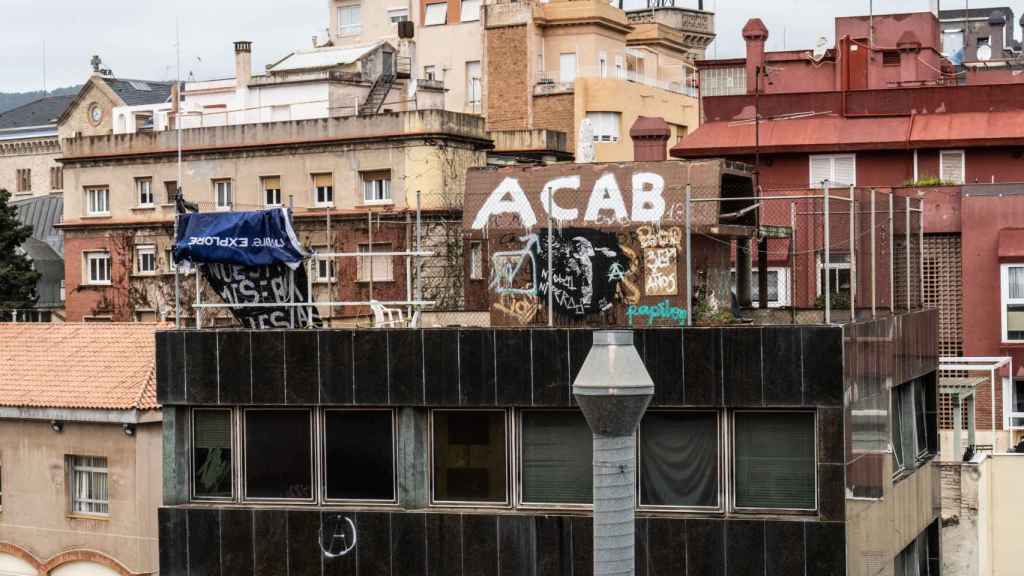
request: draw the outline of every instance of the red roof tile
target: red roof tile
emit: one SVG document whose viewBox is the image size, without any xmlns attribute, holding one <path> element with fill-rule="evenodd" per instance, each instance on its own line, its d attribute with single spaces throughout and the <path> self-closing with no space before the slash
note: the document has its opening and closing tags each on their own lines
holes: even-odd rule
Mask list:
<svg viewBox="0 0 1024 576">
<path fill-rule="evenodd" d="M 43 324 L 0 324 L 0 406 L 46 408 L 117 409 L 157 409 L 155 383 L 155 335 L 158 325 L 137 323 Z"/>
</svg>

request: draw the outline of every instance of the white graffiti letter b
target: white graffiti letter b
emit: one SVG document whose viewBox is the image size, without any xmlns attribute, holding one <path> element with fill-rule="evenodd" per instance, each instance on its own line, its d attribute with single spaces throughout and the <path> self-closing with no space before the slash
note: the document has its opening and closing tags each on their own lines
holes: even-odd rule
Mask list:
<svg viewBox="0 0 1024 576">
<path fill-rule="evenodd" d="M 633 175 L 632 184 L 633 203 L 632 210 L 632 218 L 634 222 L 649 222 L 653 223 L 660 222 L 665 212 L 666 203 L 663 196 L 664 186 L 664 180 L 662 176 L 649 172 L 638 172 Z"/>
</svg>

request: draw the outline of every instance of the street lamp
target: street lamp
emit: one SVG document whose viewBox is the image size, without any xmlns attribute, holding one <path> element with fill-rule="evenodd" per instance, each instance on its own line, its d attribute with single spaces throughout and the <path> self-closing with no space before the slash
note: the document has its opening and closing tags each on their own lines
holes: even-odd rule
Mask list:
<svg viewBox="0 0 1024 576">
<path fill-rule="evenodd" d="M 634 510 L 636 459 L 635 432 L 654 392 L 654 384 L 633 344 L 633 332 L 621 330 L 594 331 L 593 344 L 573 385 L 573 393 L 593 433 L 593 462 L 594 574 L 600 576 L 615 575 L 632 576 L 634 572 L 635 523 Z"/>
</svg>

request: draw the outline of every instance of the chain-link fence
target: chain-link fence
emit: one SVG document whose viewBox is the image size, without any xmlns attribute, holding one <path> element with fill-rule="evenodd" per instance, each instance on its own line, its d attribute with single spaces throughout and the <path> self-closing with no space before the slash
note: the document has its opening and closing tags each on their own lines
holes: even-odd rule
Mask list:
<svg viewBox="0 0 1024 576">
<path fill-rule="evenodd" d="M 678 162 L 649 172 L 632 165 L 603 165 L 604 174 L 581 164 L 552 177 L 552 168 L 484 170 L 467 182 L 465 195 L 454 202 L 450 194 L 415 193 L 396 205 L 365 211 L 294 210 L 293 221 L 299 240 L 314 254 L 299 276 L 306 290 L 289 287 L 284 309 L 306 309 L 300 319 L 338 326 L 665 326 L 749 323 L 769 324 L 838 323 L 920 308 L 923 302 L 923 205 L 921 199 L 894 195 L 889 190 L 849 187 L 765 187 L 755 194 L 749 175 L 727 163 L 718 163 L 714 173 Z M 187 320 L 205 326 L 235 323 L 228 309 L 237 304 L 199 286 L 187 303 Z"/>
</svg>

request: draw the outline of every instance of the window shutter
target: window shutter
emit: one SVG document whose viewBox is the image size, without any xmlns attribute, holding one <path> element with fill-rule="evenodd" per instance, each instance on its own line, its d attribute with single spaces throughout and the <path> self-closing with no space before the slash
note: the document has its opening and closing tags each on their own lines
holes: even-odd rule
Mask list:
<svg viewBox="0 0 1024 576">
<path fill-rule="evenodd" d="M 822 181 L 831 180 L 831 169 L 832 161 L 831 157 L 825 156 L 810 156 L 810 188 L 819 188 L 823 187 Z"/>
<path fill-rule="evenodd" d="M 196 413 L 195 424 L 195 440 L 196 448 L 221 449 L 231 449 L 230 413 L 226 411 L 201 411 Z"/>
<path fill-rule="evenodd" d="M 318 187 L 333 186 L 333 178 L 331 174 L 317 174 L 313 176 L 314 183 L 314 187 Z"/>
<path fill-rule="evenodd" d="M 757 414 L 750 413 L 737 415 L 735 420 L 736 506 L 746 508 L 796 509 L 814 509 L 816 500 L 815 487 L 815 443 L 814 416 L 810 414 Z"/>
<path fill-rule="evenodd" d="M 1024 267 L 1008 267 L 1008 290 L 1009 298 L 1014 299 L 1024 299 Z"/>
<path fill-rule="evenodd" d="M 837 156 L 833 158 L 833 177 L 832 179 L 836 186 L 850 186 L 856 184 L 856 161 L 855 156 Z"/>
<path fill-rule="evenodd" d="M 964 184 L 964 179 L 963 169 L 964 167 L 964 153 L 960 151 L 944 151 L 940 153 L 940 179 L 944 182 L 951 182 L 955 184 Z"/>
<path fill-rule="evenodd" d="M 523 414 L 523 445 L 522 480 L 523 500 L 532 503 L 567 504 L 592 502 L 592 488 L 593 484 L 592 457 L 593 436 L 582 414 L 561 412 L 530 412 Z"/>
</svg>

